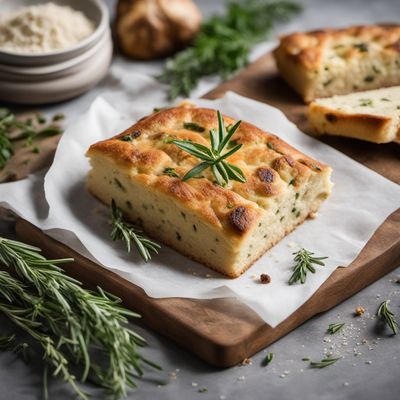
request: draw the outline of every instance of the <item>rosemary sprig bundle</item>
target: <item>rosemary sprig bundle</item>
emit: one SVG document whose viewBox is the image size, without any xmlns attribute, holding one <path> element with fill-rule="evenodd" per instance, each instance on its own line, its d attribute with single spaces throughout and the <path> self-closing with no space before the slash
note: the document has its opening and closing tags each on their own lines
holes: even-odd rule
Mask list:
<svg viewBox="0 0 400 400">
<path fill-rule="evenodd" d="M 170 85 L 168 95 L 171 100 L 179 96 L 189 96 L 190 92 L 196 87 L 201 77 L 215 74 L 225 79 L 233 73 L 247 64 L 250 51 L 254 44 L 266 38 L 276 23 L 285 21 L 300 11 L 300 6 L 292 1 L 278 0 L 238 0 L 228 2 L 226 14 L 214 16 L 204 23 L 199 34 L 195 40 L 192 46 L 178 53 L 175 57 L 168 60 L 161 76 L 158 76 L 159 80 Z"/>
<path fill-rule="evenodd" d="M 119 240 L 123 240 L 129 253 L 131 250 L 131 241 L 145 262 L 151 261 L 151 255 L 150 251 L 157 253 L 161 246 L 144 236 L 140 231 L 139 228 L 128 222 L 124 218 L 121 210 L 118 208 L 114 199 L 112 199 L 111 206 L 111 213 L 112 217 L 111 222 L 112 228 L 111 237 L 113 241 Z"/>
<path fill-rule="evenodd" d="M 327 331 L 327 333 L 332 334 L 334 334 L 341 330 L 345 324 L 346 323 L 335 323 L 333 324 L 329 324 Z"/>
<path fill-rule="evenodd" d="M 392 331 L 395 336 L 398 332 L 398 326 L 397 322 L 395 318 L 395 314 L 389 309 L 389 300 L 385 300 L 387 301 L 382 302 L 379 307 L 377 311 L 377 316 L 387 324 Z"/>
<path fill-rule="evenodd" d="M 120 299 L 99 289 L 95 292 L 83 289 L 78 281 L 66 275 L 58 265 L 72 261 L 71 259 L 48 260 L 40 254 L 40 249 L 20 242 L 0 237 L 0 264 L 10 271 L 0 271 L 0 312 L 29 335 L 41 346 L 46 367 L 56 376 L 60 377 L 71 385 L 80 398 L 86 399 L 87 395 L 78 387 L 77 378 L 71 373 L 71 365 L 77 365 L 82 369 L 80 382 L 89 378 L 105 389 L 116 399 L 126 396 L 127 386 L 136 387 L 134 376 L 143 375 L 142 364 L 147 363 L 156 366 L 141 356 L 138 347 L 145 345 L 145 340 L 127 327 L 127 317 L 139 317 L 138 315 L 121 307 Z M 101 353 L 101 359 L 98 363 L 92 358 L 92 351 L 95 347 Z"/>
<path fill-rule="evenodd" d="M 223 186 L 228 183 L 230 179 L 241 182 L 246 182 L 246 178 L 240 168 L 226 161 L 227 158 L 239 150 L 242 146 L 242 144 L 235 145 L 224 153 L 225 148 L 229 145 L 230 140 L 241 124 L 241 121 L 236 122 L 233 126 L 225 127 L 224 121 L 221 113 L 217 110 L 218 122 L 218 132 L 214 129 L 209 131 L 211 146 L 210 148 L 200 144 L 187 140 L 178 140 L 174 139 L 169 141 L 182 150 L 203 161 L 193 168 L 184 175 L 182 179 L 184 181 L 197 176 L 201 174 L 205 169 L 210 168 L 218 185 Z"/>
<path fill-rule="evenodd" d="M 328 357 L 323 359 L 319 362 L 315 362 L 311 361 L 310 363 L 310 367 L 320 369 L 325 368 L 337 362 L 340 358 L 334 358 Z"/>
<path fill-rule="evenodd" d="M 292 254 L 295 255 L 294 262 L 293 273 L 288 282 L 290 286 L 291 285 L 299 281 L 303 284 L 305 283 L 308 272 L 315 273 L 316 271 L 312 264 L 324 266 L 325 265 L 321 260 L 327 259 L 329 257 L 313 257 L 314 253 L 313 253 L 303 248 L 296 252 Z"/>
<path fill-rule="evenodd" d="M 43 116 L 37 115 L 37 122 L 35 125 L 30 117 L 24 120 L 17 119 L 15 114 L 13 114 L 8 108 L 0 108 L 0 169 L 4 167 L 9 159 L 14 155 L 14 143 L 17 141 L 26 140 L 26 145 L 30 146 L 35 138 L 42 138 L 57 135 L 62 133 L 62 130 L 55 124 L 43 127 L 39 126 L 47 122 Z M 61 119 L 61 114 L 56 114 L 53 118 L 53 123 Z M 37 152 L 36 148 L 33 149 Z"/>
</svg>

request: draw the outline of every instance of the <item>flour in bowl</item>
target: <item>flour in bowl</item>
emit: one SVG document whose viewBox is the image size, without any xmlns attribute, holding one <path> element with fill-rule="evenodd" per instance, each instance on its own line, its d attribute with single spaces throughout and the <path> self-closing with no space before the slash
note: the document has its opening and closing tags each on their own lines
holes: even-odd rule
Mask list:
<svg viewBox="0 0 400 400">
<path fill-rule="evenodd" d="M 47 53 L 53 51 L 62 49 L 73 46 L 87 37 L 94 31 L 95 27 L 92 21 L 87 18 L 83 13 L 68 6 L 60 6 L 50 2 L 48 3 L 24 7 L 0 17 L 0 49 L 18 53 L 33 54 Z"/>
</svg>

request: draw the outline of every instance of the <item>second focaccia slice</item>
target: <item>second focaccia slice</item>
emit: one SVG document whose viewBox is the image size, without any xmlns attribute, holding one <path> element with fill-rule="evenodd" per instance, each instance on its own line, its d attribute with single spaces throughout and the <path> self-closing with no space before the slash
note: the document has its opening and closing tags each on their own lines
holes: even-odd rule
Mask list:
<svg viewBox="0 0 400 400">
<path fill-rule="evenodd" d="M 309 105 L 308 114 L 310 125 L 316 134 L 325 134 L 350 137 L 364 140 L 376 143 L 386 143 L 396 141 L 400 141 L 400 86 L 361 92 L 340 96 L 335 96 L 331 98 L 317 99 Z"/>
<path fill-rule="evenodd" d="M 303 97 L 304 101 L 309 102 L 317 98 L 350 93 L 356 91 L 368 90 L 400 84 L 400 26 L 357 26 L 344 29 L 329 29 L 317 31 L 293 33 L 282 38 L 279 47 L 273 52 L 280 72 L 284 79 Z"/>
<path fill-rule="evenodd" d="M 209 170 L 202 171 L 201 176 L 184 182 L 180 179 L 193 167 L 199 163 L 198 159 L 179 149 L 170 139 L 183 139 L 210 146 L 208 130 L 218 128 L 217 111 L 203 108 L 179 107 L 159 112 L 140 121 L 119 135 L 91 146 L 87 153 L 92 167 L 87 180 L 89 191 L 106 204 L 110 204 L 112 198 L 132 221 L 140 223 L 148 234 L 188 256 L 230 277 L 237 277 L 256 261 L 262 254 L 318 209 L 331 190 L 331 168 L 310 158 L 291 147 L 276 136 L 265 132 L 249 123 L 243 122 L 231 141 L 243 144 L 242 148 L 227 160 L 241 169 L 248 180 L 244 183 L 232 181 L 225 187 L 218 186 Z M 232 118 L 224 117 L 225 125 L 237 122 Z"/>
</svg>

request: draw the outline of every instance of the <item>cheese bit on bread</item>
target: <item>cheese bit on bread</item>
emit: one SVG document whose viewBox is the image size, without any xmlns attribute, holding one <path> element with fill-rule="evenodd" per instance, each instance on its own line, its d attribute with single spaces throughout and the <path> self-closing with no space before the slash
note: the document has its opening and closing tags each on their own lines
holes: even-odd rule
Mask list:
<svg viewBox="0 0 400 400">
<path fill-rule="evenodd" d="M 317 99 L 309 105 L 308 116 L 311 127 L 316 134 L 325 134 L 350 137 L 364 140 L 376 143 L 386 143 L 394 141 L 400 141 L 400 86 L 356 93 L 324 99 Z"/>
<path fill-rule="evenodd" d="M 87 152 L 92 168 L 88 175 L 87 184 L 89 191 L 104 203 L 109 205 L 113 198 L 118 206 L 131 221 L 139 223 L 147 234 L 172 247 L 187 256 L 229 277 L 238 277 L 270 248 L 317 210 L 330 193 L 332 185 L 330 181 L 331 168 L 299 152 L 274 135 L 265 132 L 251 124 L 242 122 L 231 138 L 228 147 L 242 145 L 240 149 L 229 156 L 226 161 L 240 169 L 245 177 L 244 181 L 229 180 L 222 186 L 218 185 L 211 168 L 204 169 L 201 173 L 185 181 L 181 180 L 186 173 L 199 163 L 199 159 L 178 147 L 173 141 L 184 140 L 211 148 L 209 130 L 218 130 L 217 112 L 213 109 L 178 107 L 164 110 L 143 119 L 119 135 L 92 145 Z M 238 121 L 223 115 L 224 126 L 234 126 Z"/>
<path fill-rule="evenodd" d="M 344 29 L 330 29 L 300 33 L 293 33 L 282 38 L 279 47 L 273 52 L 281 75 L 303 98 L 305 102 L 310 102 L 316 98 L 347 94 L 353 92 L 381 88 L 400 84 L 400 26 L 394 25 L 357 26 Z"/>
</svg>

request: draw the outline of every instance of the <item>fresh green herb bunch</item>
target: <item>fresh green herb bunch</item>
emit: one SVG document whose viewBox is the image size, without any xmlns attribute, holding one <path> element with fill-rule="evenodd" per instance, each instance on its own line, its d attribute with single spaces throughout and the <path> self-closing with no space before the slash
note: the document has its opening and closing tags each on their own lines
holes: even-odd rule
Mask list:
<svg viewBox="0 0 400 400">
<path fill-rule="evenodd" d="M 215 129 L 209 130 L 211 149 L 201 144 L 195 143 L 189 140 L 180 140 L 172 139 L 169 142 L 174 144 L 182 150 L 203 161 L 186 173 L 182 179 L 184 181 L 197 176 L 207 168 L 211 168 L 213 174 L 218 185 L 223 186 L 228 183 L 230 179 L 241 182 L 246 182 L 246 178 L 240 168 L 226 161 L 227 158 L 239 150 L 243 144 L 238 144 L 225 153 L 222 153 L 228 145 L 231 138 L 240 126 L 241 121 L 236 122 L 233 126 L 225 127 L 224 121 L 221 113 L 217 110 L 218 122 L 218 132 Z"/>
<path fill-rule="evenodd" d="M 314 253 L 313 253 L 303 248 L 296 252 L 292 254 L 295 255 L 294 261 L 295 263 L 293 267 L 293 273 L 289 280 L 289 286 L 299 281 L 303 284 L 305 283 L 308 272 L 315 273 L 316 271 L 312 264 L 324 266 L 325 265 L 321 260 L 327 259 L 329 257 L 313 257 Z"/>
<path fill-rule="evenodd" d="M 121 210 L 118 208 L 114 199 L 112 199 L 111 208 L 111 212 L 112 218 L 111 222 L 112 228 L 111 236 L 112 240 L 123 240 L 129 253 L 131 250 L 131 242 L 133 242 L 137 250 L 146 263 L 151 260 L 151 251 L 157 253 L 161 246 L 159 245 L 143 235 L 139 229 L 139 228 L 128 222 L 124 218 Z"/>
<path fill-rule="evenodd" d="M 14 142 L 22 140 L 26 140 L 26 145 L 28 146 L 32 145 L 32 141 L 36 138 L 42 138 L 57 135 L 62 133 L 62 131 L 57 125 L 51 125 L 43 128 L 37 127 L 33 124 L 32 119 L 20 120 L 16 118 L 16 115 L 6 108 L 0 108 L 0 169 L 4 167 L 7 162 L 12 156 L 14 153 Z M 41 125 L 46 123 L 46 119 L 41 115 L 37 115 L 37 123 Z M 55 121 L 59 121 L 61 114 L 57 114 L 53 119 Z"/>
<path fill-rule="evenodd" d="M 216 15 L 204 23 L 192 46 L 180 52 L 173 58 L 168 60 L 164 70 L 159 80 L 170 85 L 169 92 L 169 99 L 174 99 L 179 96 L 189 96 L 190 92 L 196 87 L 200 77 L 215 74 L 225 79 L 248 63 L 248 56 L 253 45 L 267 37 L 275 23 L 285 21 L 300 11 L 300 6 L 292 1 L 278 0 L 241 0 L 228 2 L 226 15 Z"/>
<path fill-rule="evenodd" d="M 389 300 L 385 300 L 387 301 L 382 302 L 379 307 L 377 311 L 377 316 L 383 320 L 389 327 L 392 331 L 395 336 L 398 332 L 398 325 L 394 314 L 389 308 Z"/>
<path fill-rule="evenodd" d="M 38 343 L 42 349 L 46 368 L 44 394 L 47 394 L 47 369 L 70 384 L 80 398 L 87 399 L 87 394 L 80 389 L 76 378 L 71 371 L 71 366 L 79 366 L 82 371 L 80 381 L 90 380 L 102 387 L 116 399 L 126 396 L 127 386 L 136 387 L 134 376 L 143 375 L 142 364 L 147 363 L 156 366 L 142 357 L 138 350 L 138 346 L 143 346 L 146 340 L 127 327 L 127 318 L 140 316 L 121 307 L 120 299 L 99 289 L 95 292 L 83 289 L 78 281 L 66 275 L 58 265 L 64 263 L 74 261 L 70 259 L 49 260 L 40 254 L 40 249 L 20 242 L 0 237 L 0 264 L 8 270 L 0 271 L 0 312 Z M 92 351 L 95 347 L 101 355 L 99 362 L 92 357 Z M 10 338 L 9 346 L 15 346 Z M 7 339 L 3 340 L 7 346 Z"/>
</svg>

